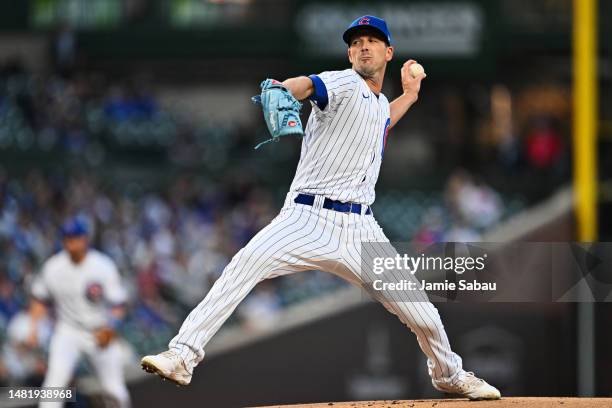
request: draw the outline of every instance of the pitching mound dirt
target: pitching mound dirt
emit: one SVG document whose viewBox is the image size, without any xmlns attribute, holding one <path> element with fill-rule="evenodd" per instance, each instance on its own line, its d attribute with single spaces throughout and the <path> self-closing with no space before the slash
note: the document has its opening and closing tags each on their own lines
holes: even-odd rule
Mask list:
<svg viewBox="0 0 612 408">
<path fill-rule="evenodd" d="M 529 408 L 612 408 L 612 398 L 556 398 L 552 397 L 540 398 L 524 398 L 505 398 L 495 401 L 470 401 L 463 399 L 417 400 L 399 401 L 373 401 L 351 402 L 336 402 L 312 404 L 291 405 L 268 407 L 269 408 L 520 408 L 524 407 Z"/>
</svg>

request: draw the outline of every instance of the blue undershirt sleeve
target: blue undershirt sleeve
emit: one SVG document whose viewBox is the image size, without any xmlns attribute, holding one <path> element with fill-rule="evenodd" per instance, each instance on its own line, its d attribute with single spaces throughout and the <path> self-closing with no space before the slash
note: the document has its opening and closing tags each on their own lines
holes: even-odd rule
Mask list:
<svg viewBox="0 0 612 408">
<path fill-rule="evenodd" d="M 314 90 L 313 94 L 308 98 L 314 101 L 320 110 L 324 110 L 328 103 L 328 96 L 327 89 L 324 83 L 319 76 L 313 74 L 309 76 L 314 86 Z"/>
</svg>

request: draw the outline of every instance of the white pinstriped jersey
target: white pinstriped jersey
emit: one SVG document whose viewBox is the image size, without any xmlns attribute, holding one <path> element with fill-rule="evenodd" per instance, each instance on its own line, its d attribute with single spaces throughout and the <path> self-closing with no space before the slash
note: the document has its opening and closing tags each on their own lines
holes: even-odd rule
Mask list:
<svg viewBox="0 0 612 408">
<path fill-rule="evenodd" d="M 111 258 L 96 250 L 89 249 L 84 259 L 78 264 L 74 264 L 65 250 L 54 255 L 44 263 L 41 273 L 34 281 L 31 289 L 33 296 L 43 301 L 49 301 L 54 304 L 58 320 L 73 327 L 91 330 L 107 325 L 109 318 L 107 310 L 109 304 L 120 304 L 127 301 L 127 294 L 121 283 L 120 274 Z"/>
<path fill-rule="evenodd" d="M 326 105 L 321 109 L 318 103 L 312 102 L 313 108 L 307 123 L 302 144 L 301 155 L 290 191 L 324 196 L 334 200 L 372 205 L 375 198 L 375 186 L 379 173 L 390 120 L 390 109 L 388 100 L 381 92 L 378 96 L 374 94 L 360 75 L 352 69 L 340 71 L 327 71 L 312 77 L 316 92 L 326 89 Z M 323 83 L 323 88 L 317 78 Z"/>
</svg>

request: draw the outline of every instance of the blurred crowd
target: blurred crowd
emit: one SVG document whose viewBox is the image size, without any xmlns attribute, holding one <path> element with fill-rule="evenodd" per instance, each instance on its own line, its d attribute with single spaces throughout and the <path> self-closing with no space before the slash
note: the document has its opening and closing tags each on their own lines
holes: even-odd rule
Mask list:
<svg viewBox="0 0 612 408">
<path fill-rule="evenodd" d="M 226 156 L 225 150 L 230 149 L 234 142 L 228 125 L 208 122 L 195 124 L 183 119 L 182 112 L 171 112 L 162 108 L 152 93 L 153 86 L 147 75 L 138 75 L 122 80 L 116 80 L 95 71 L 78 71 L 67 77 L 52 73 L 46 74 L 33 73 L 25 70 L 17 60 L 0 65 L 0 148 L 23 153 L 67 155 L 73 158 L 77 157 L 89 166 L 98 167 L 104 164 L 107 157 L 121 153 L 138 151 L 140 155 L 145 157 L 153 155 L 164 163 L 175 163 L 183 166 L 214 164 L 214 157 Z"/>
<path fill-rule="evenodd" d="M 420 244 L 430 244 L 438 242 L 479 242 L 482 238 L 482 233 L 499 222 L 510 211 L 514 212 L 519 210 L 521 206 L 520 202 L 513 203 L 515 207 L 504 206 L 500 195 L 482 181 L 475 178 L 465 170 L 457 170 L 449 178 L 444 194 L 444 207 L 433 205 L 425 211 L 420 228 L 414 235 L 413 240 Z"/>
</svg>

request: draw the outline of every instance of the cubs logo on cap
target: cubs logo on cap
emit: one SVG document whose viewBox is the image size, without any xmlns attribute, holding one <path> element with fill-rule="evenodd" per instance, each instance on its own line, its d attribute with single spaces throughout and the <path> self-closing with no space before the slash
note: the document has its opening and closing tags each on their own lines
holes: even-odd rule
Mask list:
<svg viewBox="0 0 612 408">
<path fill-rule="evenodd" d="M 343 35 L 343 39 L 346 43 L 350 45 L 350 38 L 353 32 L 361 28 L 366 27 L 370 27 L 378 32 L 383 35 L 388 45 L 391 45 L 391 35 L 389 31 L 386 22 L 382 19 L 374 16 L 366 15 L 355 19 L 351 24 L 346 30 Z"/>
</svg>

